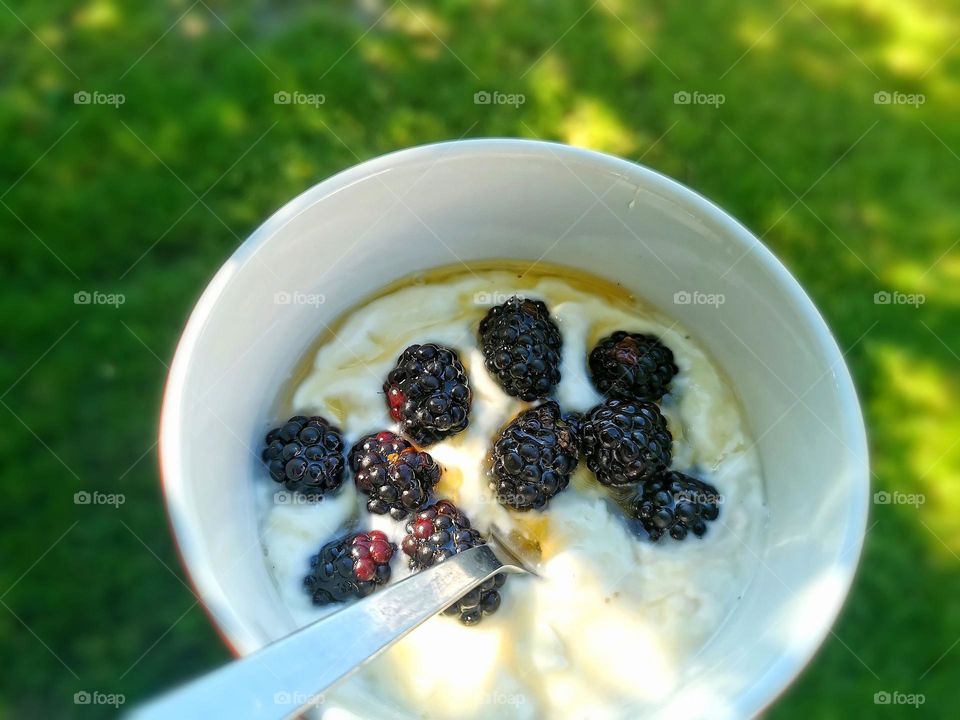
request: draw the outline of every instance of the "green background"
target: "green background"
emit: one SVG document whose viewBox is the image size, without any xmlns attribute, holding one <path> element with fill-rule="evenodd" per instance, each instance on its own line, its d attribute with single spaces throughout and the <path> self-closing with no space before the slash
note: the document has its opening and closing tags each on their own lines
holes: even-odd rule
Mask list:
<svg viewBox="0 0 960 720">
<path fill-rule="evenodd" d="M 621 0 L 277 2 L 84 0 L 29 3 L 0 3 L 0 316 L 4 322 L 0 350 L 0 644 L 5 662 L 0 678 L 0 717 L 110 715 L 110 708 L 74 705 L 75 691 L 123 693 L 128 704 L 228 657 L 184 581 L 161 508 L 155 442 L 163 379 L 183 323 L 207 280 L 250 231 L 290 197 L 346 166 L 401 147 L 460 137 L 513 136 L 563 141 L 639 160 L 713 199 L 762 237 L 805 286 L 831 325 L 854 373 L 870 428 L 875 490 L 922 494 L 923 504 L 874 504 L 860 574 L 836 630 L 801 679 L 768 714 L 771 718 L 957 717 L 956 681 L 960 674 L 960 422 L 957 415 L 960 279 L 960 8 L 954 1 L 840 0 L 660 3 Z M 124 493 L 120 508 L 74 504 L 79 490 Z M 877 691 L 924 694 L 924 707 L 874 705 Z M 476 105 L 472 97 L 481 90 L 523 94 L 523 105 Z M 321 106 L 274 104 L 277 91 L 323 93 Z M 80 292 L 122 293 L 123 306 L 75 304 L 74 294 Z M 122 106 L 74 103 L 77 91 L 124 94 Z M 923 304 L 876 304 L 877 292 L 922 294 Z M 723 105 L 675 102 L 677 92 L 723 94 Z M 912 102 L 876 102 L 882 92 L 921 95 Z"/>
</svg>

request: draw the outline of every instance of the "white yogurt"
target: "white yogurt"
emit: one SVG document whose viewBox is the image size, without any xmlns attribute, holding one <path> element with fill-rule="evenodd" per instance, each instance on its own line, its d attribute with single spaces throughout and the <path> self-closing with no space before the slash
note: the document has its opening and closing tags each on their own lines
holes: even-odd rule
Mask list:
<svg viewBox="0 0 960 720">
<path fill-rule="evenodd" d="M 324 718 L 595 718 L 634 718 L 674 692 L 688 674 L 698 671 L 697 654 L 731 612 L 757 567 L 766 516 L 759 463 L 731 388 L 703 351 L 677 325 L 640 306 L 613 301 L 553 275 L 518 285 L 516 273 L 483 271 L 402 287 L 349 312 L 333 337 L 318 349 L 310 372 L 294 392 L 294 411 L 321 414 L 340 423 L 349 446 L 365 433 L 395 428 L 380 388 L 400 352 L 412 343 L 437 342 L 457 348 L 468 371 L 474 395 L 468 430 L 428 449 L 446 469 L 438 489 L 466 512 L 477 528 L 515 529 L 539 541 L 543 552 L 542 579 L 511 576 L 504 587 L 499 611 L 471 628 L 443 615 L 432 619 L 327 695 L 321 709 Z M 634 538 L 582 461 L 569 487 L 549 503 L 545 512 L 510 513 L 492 499 L 485 474 L 487 453 L 496 431 L 526 405 L 506 395 L 485 370 L 475 331 L 488 306 L 475 300 L 514 292 L 546 301 L 564 337 L 562 379 L 555 396 L 565 411 L 586 411 L 600 400 L 587 375 L 586 356 L 598 339 L 616 330 L 656 333 L 673 351 L 680 370 L 662 406 L 674 438 L 674 469 L 695 470 L 724 496 L 719 520 L 711 524 L 705 538 L 655 544 Z M 303 625 L 337 609 L 313 607 L 301 584 L 310 554 L 350 526 L 384 530 L 398 546 L 404 534 L 403 525 L 369 513 L 349 478 L 337 494 L 317 504 L 276 503 L 272 483 L 264 482 L 261 528 L 268 566 L 294 619 Z M 400 551 L 392 564 L 394 581 L 410 574 Z"/>
</svg>

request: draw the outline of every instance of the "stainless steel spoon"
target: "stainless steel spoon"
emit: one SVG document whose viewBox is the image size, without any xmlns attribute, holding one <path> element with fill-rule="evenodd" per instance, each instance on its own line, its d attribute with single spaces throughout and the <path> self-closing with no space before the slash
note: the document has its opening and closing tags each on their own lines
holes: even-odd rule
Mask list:
<svg viewBox="0 0 960 720">
<path fill-rule="evenodd" d="M 136 720 L 179 720 L 196 717 L 229 717 L 235 720 L 284 718 L 293 716 L 321 702 L 323 692 L 480 584 L 500 572 L 535 574 L 530 559 L 513 550 L 494 531 L 489 544 L 474 547 L 345 607 L 248 656 L 239 659 L 131 711 L 128 716 Z M 506 563 L 493 551 L 495 546 Z"/>
</svg>

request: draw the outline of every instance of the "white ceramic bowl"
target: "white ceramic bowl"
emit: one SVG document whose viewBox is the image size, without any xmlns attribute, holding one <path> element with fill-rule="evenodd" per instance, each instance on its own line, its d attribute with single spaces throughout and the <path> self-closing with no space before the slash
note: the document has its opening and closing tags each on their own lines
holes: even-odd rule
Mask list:
<svg viewBox="0 0 960 720">
<path fill-rule="evenodd" d="M 761 458 L 770 516 L 766 548 L 757 561 L 760 570 L 733 615 L 702 652 L 698 665 L 714 669 L 690 680 L 663 708 L 675 717 L 739 718 L 756 715 L 800 673 L 830 629 L 851 583 L 862 546 L 869 490 L 866 439 L 857 398 L 843 357 L 817 310 L 790 274 L 750 232 L 710 202 L 668 178 L 624 160 L 573 147 L 520 140 L 474 140 L 418 147 L 371 160 L 318 184 L 281 208 L 237 250 L 209 284 L 188 322 L 170 372 L 161 422 L 161 461 L 166 498 L 174 532 L 191 579 L 219 630 L 237 653 L 248 653 L 294 629 L 264 564 L 258 539 L 253 487 L 264 478 L 256 453 L 280 391 L 298 360 L 325 325 L 369 293 L 402 276 L 450 262 L 506 258 L 547 261 L 583 269 L 620 283 L 682 323 L 712 354 L 739 393 Z"/>
</svg>

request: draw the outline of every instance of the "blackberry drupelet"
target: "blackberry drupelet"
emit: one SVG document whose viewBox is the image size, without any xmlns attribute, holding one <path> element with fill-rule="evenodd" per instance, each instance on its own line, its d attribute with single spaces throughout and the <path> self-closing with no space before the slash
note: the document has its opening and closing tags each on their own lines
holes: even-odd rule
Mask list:
<svg viewBox="0 0 960 720">
<path fill-rule="evenodd" d="M 656 404 L 649 402 L 611 399 L 593 408 L 587 415 L 583 423 L 581 448 L 588 465 L 602 484 L 609 486 L 622 486 L 645 482 L 666 470 L 671 462 L 672 438 L 665 419 Z"/>
<path fill-rule="evenodd" d="M 266 447 L 262 453 L 262 459 L 267 465 L 273 480 L 284 485 L 287 489 L 318 498 L 340 487 L 344 473 L 344 441 L 340 430 L 321 416 L 296 416 L 291 418 L 282 426 L 271 430 L 266 437 Z"/>
<path fill-rule="evenodd" d="M 552 498 L 568 486 L 571 474 L 577 465 L 579 457 L 576 418 L 572 423 L 562 416 L 559 405 L 553 400 L 534 408 L 524 411 L 503 428 L 495 442 L 493 450 L 490 486 L 501 504 L 521 511 L 541 508 Z"/>
<path fill-rule="evenodd" d="M 589 368 L 594 385 L 603 394 L 609 397 L 657 401 L 669 390 L 669 384 L 678 371 L 672 351 L 654 335 L 618 331 L 600 341 L 589 355 Z"/>
<path fill-rule="evenodd" d="M 562 339 L 559 329 L 550 317 L 547 306 L 542 301 L 512 297 L 503 304 L 490 309 L 479 325 L 479 338 L 487 370 L 493 375 L 508 394 L 527 401 L 546 398 L 560 381 L 560 369 Z"/>
<path fill-rule="evenodd" d="M 451 502 L 442 500 L 416 514 L 406 525 L 407 533 L 400 546 L 409 558 L 410 569 L 421 570 L 443 561 L 455 554 L 485 543 L 479 532 L 471 528 L 468 518 Z M 493 614 L 499 607 L 501 599 L 498 591 L 505 583 L 505 576 L 500 573 L 465 595 L 445 610 L 445 614 L 456 615 L 464 625 L 473 625 L 479 622 L 483 616 Z"/>
<path fill-rule="evenodd" d="M 350 464 L 355 473 L 356 488 L 368 496 L 367 509 L 374 514 L 389 514 L 394 520 L 402 520 L 411 512 L 421 509 L 428 502 L 430 492 L 440 479 L 441 468 L 427 452 L 420 451 L 395 434 L 386 431 L 365 437 L 355 445 L 350 453 Z"/>
<path fill-rule="evenodd" d="M 644 483 L 627 508 L 631 515 L 636 518 L 652 540 L 656 541 L 666 534 L 676 540 L 684 540 L 690 532 L 701 538 L 707 530 L 707 523 L 717 519 L 722 498 L 717 489 L 708 483 L 676 471 L 668 471 Z"/>
<path fill-rule="evenodd" d="M 409 346 L 399 357 L 396 366 L 389 374 L 383 387 L 392 418 L 400 423 L 401 431 L 420 445 L 428 445 L 460 432 L 467 427 L 472 395 L 465 370 L 455 350 L 433 343 Z"/>
<path fill-rule="evenodd" d="M 396 550 L 396 546 L 389 542 L 383 532 L 374 530 L 367 533 L 352 534 L 328 543 L 321 548 L 318 554 L 311 557 L 310 562 L 311 570 L 305 577 L 303 582 L 305 590 L 309 593 L 315 606 L 343 602 L 352 598 L 364 597 L 389 581 L 391 573 L 389 563 Z"/>
</svg>

